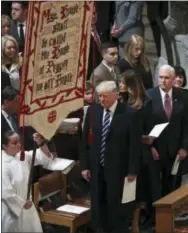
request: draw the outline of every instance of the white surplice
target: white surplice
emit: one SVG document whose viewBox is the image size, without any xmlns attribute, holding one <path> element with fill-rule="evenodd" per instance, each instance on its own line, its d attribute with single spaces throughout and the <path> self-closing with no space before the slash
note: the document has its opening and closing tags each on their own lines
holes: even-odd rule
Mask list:
<svg viewBox="0 0 188 233">
<path fill-rule="evenodd" d="M 20 161 L 20 153 L 14 157 L 9 155 L 4 151 L 2 151 L 2 213 L 1 211 L 2 217 L 2 232 L 42 232 L 42 229 L 39 217 L 34 205 L 34 203 L 30 209 L 24 209 L 23 207 L 26 202 L 28 182 L 30 167 L 32 156 L 33 151 L 25 151 L 25 161 Z M 51 159 L 46 156 L 40 149 L 36 149 L 36 154 L 35 165 L 43 165 L 46 169 L 51 161 Z"/>
</svg>

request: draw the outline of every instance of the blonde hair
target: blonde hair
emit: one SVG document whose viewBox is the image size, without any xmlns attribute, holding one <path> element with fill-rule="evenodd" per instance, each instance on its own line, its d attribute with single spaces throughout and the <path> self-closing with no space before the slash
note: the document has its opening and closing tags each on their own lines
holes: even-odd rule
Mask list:
<svg viewBox="0 0 188 233">
<path fill-rule="evenodd" d="M 134 46 L 139 45 L 142 47 L 142 52 L 140 56 L 140 60 L 139 58 L 141 64 L 143 65 L 147 72 L 150 69 L 149 64 L 149 62 L 145 55 L 144 50 L 144 39 L 140 36 L 136 34 L 135 34 L 131 36 L 128 42 L 125 46 L 125 61 L 126 59 L 131 66 L 132 67 L 134 67 L 135 63 L 134 64 L 134 60 L 131 54 Z"/>
<path fill-rule="evenodd" d="M 5 66 L 8 61 L 8 60 L 5 55 L 4 52 L 4 51 L 6 44 L 7 41 L 11 41 L 15 44 L 17 51 L 17 55 L 14 60 L 11 61 L 11 63 L 17 66 L 18 66 L 18 69 L 21 65 L 20 62 L 20 57 L 18 52 L 19 50 L 18 44 L 16 40 L 16 39 L 9 35 L 6 35 L 2 37 L 2 70 L 4 65 Z"/>
<path fill-rule="evenodd" d="M 9 16 L 5 15 L 2 15 L 1 17 L 1 21 L 2 27 L 5 25 L 9 24 L 10 25 L 11 24 L 11 20 Z"/>
</svg>

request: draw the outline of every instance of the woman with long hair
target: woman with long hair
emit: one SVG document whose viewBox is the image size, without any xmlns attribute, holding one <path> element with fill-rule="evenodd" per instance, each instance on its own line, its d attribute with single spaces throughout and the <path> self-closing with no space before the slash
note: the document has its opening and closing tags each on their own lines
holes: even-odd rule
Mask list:
<svg viewBox="0 0 188 233">
<path fill-rule="evenodd" d="M 140 74 L 137 73 L 133 70 L 130 69 L 120 75 L 120 81 L 119 85 L 120 93 L 120 101 L 127 104 L 136 110 L 140 127 L 140 131 L 141 135 L 144 135 L 144 124 L 143 124 L 145 117 L 148 113 L 150 102 L 149 97 L 148 99 L 147 94 L 142 82 L 140 81 L 141 79 Z M 147 204 L 150 197 L 149 196 L 149 185 L 147 165 L 144 162 L 144 144 L 143 147 L 141 154 L 139 167 L 141 168 L 137 177 L 136 203 L 136 207 L 133 216 L 132 228 L 132 232 L 139 232 L 139 223 L 141 207 L 141 203 L 145 203 Z M 142 216 L 143 218 L 143 214 L 145 218 L 149 217 L 149 213 L 147 213 L 146 208 L 142 208 Z"/>
<path fill-rule="evenodd" d="M 2 37 L 2 63 L 1 67 L 3 72 L 5 72 L 9 75 L 12 87 L 18 90 L 19 90 L 20 86 L 20 83 L 19 70 L 22 64 L 22 60 L 20 55 L 19 54 L 19 50 L 17 41 L 11 36 L 7 35 L 6 35 Z"/>
<path fill-rule="evenodd" d="M 132 69 L 141 76 L 140 77 L 140 78 L 146 90 L 153 87 L 153 82 L 151 73 L 150 69 L 150 65 L 148 60 L 144 52 L 144 40 L 141 36 L 134 34 L 136 35 L 132 35 L 129 40 L 125 47 L 125 57 L 119 61 L 118 65 L 120 73 L 124 73 L 127 70 Z"/>
</svg>

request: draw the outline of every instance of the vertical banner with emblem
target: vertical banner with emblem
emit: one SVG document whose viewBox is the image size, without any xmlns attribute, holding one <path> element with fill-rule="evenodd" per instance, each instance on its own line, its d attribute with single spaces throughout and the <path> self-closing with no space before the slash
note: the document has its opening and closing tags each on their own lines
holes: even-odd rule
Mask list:
<svg viewBox="0 0 188 233">
<path fill-rule="evenodd" d="M 22 74 L 20 100 L 20 119 L 19 117 L 20 126 L 28 125 L 33 127 L 47 139 L 50 139 L 54 134 L 62 121 L 70 112 L 83 107 L 83 102 L 85 82 L 87 68 L 89 47 L 90 39 L 91 23 L 93 8 L 93 2 L 88 1 L 78 2 L 66 2 L 62 1 L 56 2 L 51 1 L 47 2 L 34 1 L 29 3 L 29 8 L 27 24 L 27 30 L 26 41 Z"/>
</svg>

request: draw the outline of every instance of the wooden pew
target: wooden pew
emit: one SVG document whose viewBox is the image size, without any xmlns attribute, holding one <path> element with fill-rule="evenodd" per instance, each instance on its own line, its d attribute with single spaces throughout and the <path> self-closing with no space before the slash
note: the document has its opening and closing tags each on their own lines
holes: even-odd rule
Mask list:
<svg viewBox="0 0 188 233">
<path fill-rule="evenodd" d="M 166 196 L 162 198 L 154 203 L 153 204 L 156 210 L 156 233 L 173 233 L 175 232 L 174 219 L 175 217 L 179 216 L 187 211 L 188 211 L 188 185 L 185 185 Z"/>
</svg>

